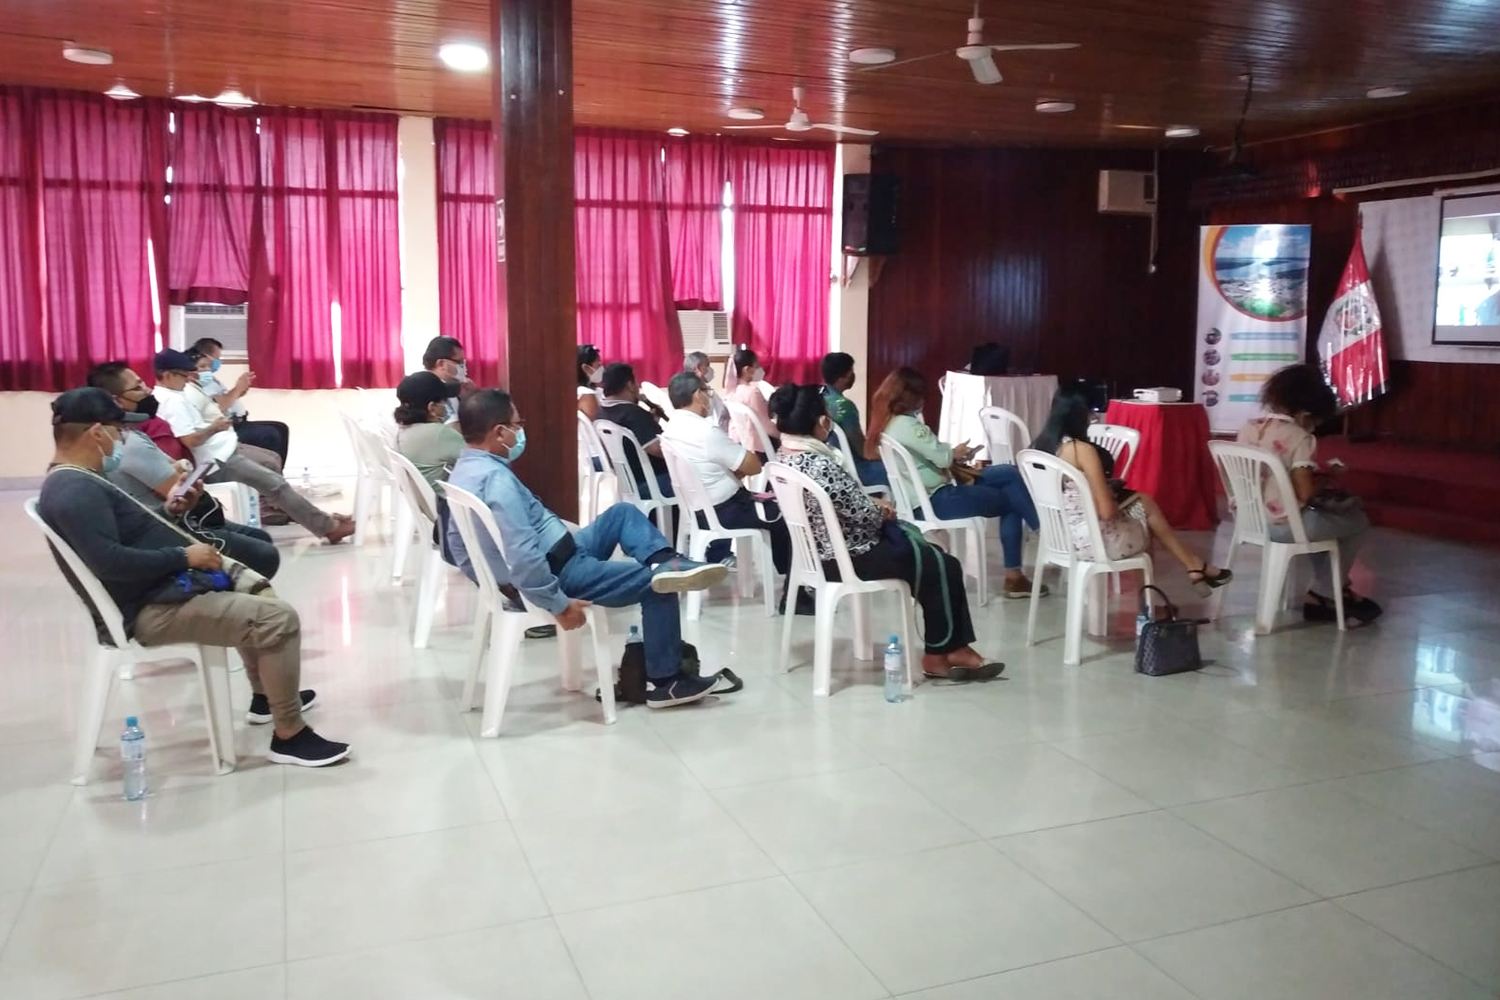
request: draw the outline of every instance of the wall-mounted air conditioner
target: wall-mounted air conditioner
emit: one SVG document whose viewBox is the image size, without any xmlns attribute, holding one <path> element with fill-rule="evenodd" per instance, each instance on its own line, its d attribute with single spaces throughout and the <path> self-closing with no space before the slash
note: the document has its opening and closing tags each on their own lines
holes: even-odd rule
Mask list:
<svg viewBox="0 0 1500 1000">
<path fill-rule="evenodd" d="M 729 315 L 726 311 L 697 310 L 681 310 L 677 312 L 682 334 L 685 353 L 700 351 L 711 356 L 727 356 L 732 353 L 733 345 L 731 337 Z"/>
<path fill-rule="evenodd" d="M 245 305 L 225 305 L 205 303 L 189 303 L 184 307 L 183 328 L 183 343 L 186 348 L 202 338 L 212 338 L 223 343 L 223 359 L 233 361 L 244 360 L 247 356 L 247 317 Z"/>
<path fill-rule="evenodd" d="M 1098 209 L 1099 213 L 1149 215 L 1153 213 L 1156 201 L 1156 187 L 1154 174 L 1146 171 L 1103 170 L 1099 172 Z"/>
</svg>

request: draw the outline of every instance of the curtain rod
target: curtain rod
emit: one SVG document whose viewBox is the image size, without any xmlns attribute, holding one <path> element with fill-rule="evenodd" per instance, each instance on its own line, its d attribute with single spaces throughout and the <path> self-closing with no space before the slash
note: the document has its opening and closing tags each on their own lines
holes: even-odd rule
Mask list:
<svg viewBox="0 0 1500 1000">
<path fill-rule="evenodd" d="M 1477 171 L 1446 174 L 1352 186 L 1334 188 L 1332 194 L 1336 197 L 1341 197 L 1347 194 L 1434 183 L 1475 179 L 1500 174 L 1500 167 Z"/>
</svg>

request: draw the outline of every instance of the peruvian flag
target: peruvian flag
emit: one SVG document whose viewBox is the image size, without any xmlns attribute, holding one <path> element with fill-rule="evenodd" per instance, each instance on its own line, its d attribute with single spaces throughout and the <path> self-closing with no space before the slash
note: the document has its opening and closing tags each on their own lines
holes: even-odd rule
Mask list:
<svg viewBox="0 0 1500 1000">
<path fill-rule="evenodd" d="M 1361 234 L 1357 232 L 1352 251 L 1341 278 L 1334 301 L 1327 312 L 1318 343 L 1325 375 L 1338 397 L 1342 409 L 1375 399 L 1386 391 L 1388 382 L 1388 366 L 1381 321 L 1362 247 Z"/>
</svg>

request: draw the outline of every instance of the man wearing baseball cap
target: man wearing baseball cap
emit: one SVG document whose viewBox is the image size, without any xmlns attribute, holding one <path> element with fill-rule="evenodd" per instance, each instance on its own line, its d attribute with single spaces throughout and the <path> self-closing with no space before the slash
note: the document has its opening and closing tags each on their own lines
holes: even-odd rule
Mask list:
<svg viewBox="0 0 1500 1000">
<path fill-rule="evenodd" d="M 461 434 L 447 421 L 450 403 L 459 396 L 461 383 L 447 382 L 433 372 L 421 371 L 404 376 L 395 391 L 399 404 L 393 415 L 397 427 L 396 450 L 413 463 L 431 486 L 443 481 L 466 446 Z"/>
<path fill-rule="evenodd" d="M 146 647 L 186 642 L 238 648 L 253 692 L 248 721 L 274 724 L 269 756 L 272 762 L 317 767 L 338 762 L 349 755 L 349 746 L 324 739 L 304 723 L 301 713 L 317 699 L 313 690 L 300 691 L 300 621 L 295 608 L 266 591 L 254 594 L 225 589 L 198 590 L 183 600 L 188 569 L 211 573 L 225 567 L 219 550 L 188 535 L 103 478 L 119 464 L 125 413 L 102 388 L 86 387 L 65 392 L 51 404 L 55 452 L 37 503 L 40 515 L 100 581 L 121 612 L 127 632 Z M 58 565 L 88 607 L 93 608 L 60 557 Z"/>
<path fill-rule="evenodd" d="M 322 511 L 294 490 L 278 470 L 280 463 L 275 454 L 240 442 L 229 420 L 221 415 L 211 421 L 184 395 L 191 383 L 196 388 L 198 378 L 195 359 L 183 352 L 163 349 L 153 359 L 158 384 L 152 394 L 158 399 L 158 413 L 199 462 L 210 459 L 218 463 L 218 470 L 209 476 L 209 482 L 239 482 L 251 487 L 269 499 L 291 519 L 331 543 L 336 543 L 354 533 L 355 523 L 351 518 Z"/>
</svg>

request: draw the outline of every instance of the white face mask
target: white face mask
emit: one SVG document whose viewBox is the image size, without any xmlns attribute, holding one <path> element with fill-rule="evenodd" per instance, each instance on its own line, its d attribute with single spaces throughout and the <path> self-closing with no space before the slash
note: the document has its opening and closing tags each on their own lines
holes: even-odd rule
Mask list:
<svg viewBox="0 0 1500 1000">
<path fill-rule="evenodd" d="M 716 373 L 711 366 L 699 375 L 705 385 L 712 385 Z"/>
<path fill-rule="evenodd" d="M 460 382 L 467 381 L 467 376 L 468 372 L 466 363 L 457 363 L 455 366 L 455 380 Z"/>
<path fill-rule="evenodd" d="M 591 384 L 596 385 L 602 383 L 602 378 L 603 366 L 601 365 L 590 370 L 588 374 L 589 380 Z"/>
<path fill-rule="evenodd" d="M 765 377 L 765 372 L 763 368 L 757 365 L 752 371 L 752 381 L 763 381 Z"/>
</svg>

